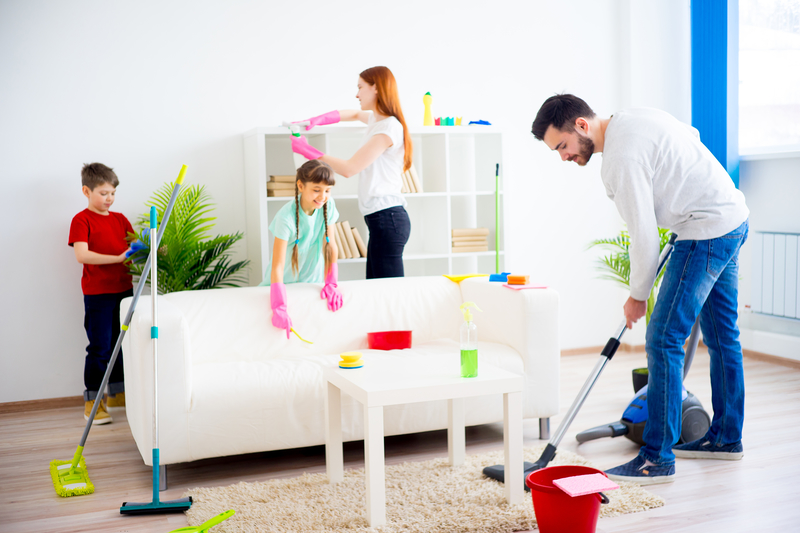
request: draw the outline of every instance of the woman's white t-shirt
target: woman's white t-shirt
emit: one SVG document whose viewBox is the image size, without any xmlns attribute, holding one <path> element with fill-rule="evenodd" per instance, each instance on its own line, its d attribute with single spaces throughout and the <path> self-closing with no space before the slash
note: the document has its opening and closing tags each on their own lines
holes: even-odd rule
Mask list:
<svg viewBox="0 0 800 533">
<path fill-rule="evenodd" d="M 376 122 L 374 113 L 370 113 L 367 129 L 362 146 L 368 142 L 373 135 L 384 134 L 391 139 L 392 145 L 386 150 L 369 166 L 360 172 L 358 201 L 361 214 L 365 216 L 391 207 L 408 205 L 401 193 L 403 165 L 405 151 L 404 144 L 404 136 L 402 124 L 393 116 Z"/>
</svg>

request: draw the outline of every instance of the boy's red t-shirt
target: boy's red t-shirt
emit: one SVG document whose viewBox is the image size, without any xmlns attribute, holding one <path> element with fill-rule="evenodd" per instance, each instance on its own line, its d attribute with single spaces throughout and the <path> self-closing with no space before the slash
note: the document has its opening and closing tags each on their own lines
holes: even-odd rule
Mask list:
<svg viewBox="0 0 800 533">
<path fill-rule="evenodd" d="M 91 211 L 87 208 L 72 219 L 68 243 L 71 247 L 76 242 L 87 242 L 89 251 L 106 255 L 118 255 L 126 251 L 129 246 L 126 240 L 127 233 L 134 232 L 131 224 L 123 214 L 109 211 L 109 215 L 101 215 Z M 118 293 L 123 292 L 132 288 L 132 277 L 128 272 L 128 267 L 122 263 L 99 265 L 84 264 L 81 283 L 83 294 L 88 295 Z"/>
</svg>

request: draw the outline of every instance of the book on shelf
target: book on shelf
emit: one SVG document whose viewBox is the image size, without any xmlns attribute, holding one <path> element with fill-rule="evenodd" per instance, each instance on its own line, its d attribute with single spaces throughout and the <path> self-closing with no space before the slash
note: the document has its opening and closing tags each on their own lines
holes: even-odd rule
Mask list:
<svg viewBox="0 0 800 533">
<path fill-rule="evenodd" d="M 290 189 L 267 190 L 267 197 L 294 197 L 294 188 Z"/>
<path fill-rule="evenodd" d="M 353 236 L 361 256 L 367 258 L 367 248 L 358 231 L 354 226 L 352 229 Z"/>
<path fill-rule="evenodd" d="M 403 194 L 412 192 L 409 185 L 407 172 L 405 172 L 401 174 L 402 184 L 401 193 L 404 193 Z"/>
<path fill-rule="evenodd" d="M 285 182 L 273 182 L 269 181 L 271 182 L 267 182 L 267 190 L 288 190 L 295 191 L 295 183 Z"/>
<path fill-rule="evenodd" d="M 484 245 L 482 246 L 462 246 L 452 247 L 452 253 L 480 252 L 488 251 L 488 245 Z"/>
<path fill-rule="evenodd" d="M 421 181 L 413 164 L 412 164 L 408 171 L 409 175 L 411 179 L 411 184 L 413 188 L 415 193 L 422 193 L 423 191 Z"/>
<path fill-rule="evenodd" d="M 297 180 L 296 175 L 270 175 L 269 183 L 270 182 L 293 183 Z"/>
<path fill-rule="evenodd" d="M 451 239 L 453 244 L 455 245 L 458 243 L 473 243 L 482 244 L 487 242 L 487 236 L 469 236 L 465 237 L 452 237 Z"/>
<path fill-rule="evenodd" d="M 361 256 L 356 244 L 353 234 L 352 229 L 348 221 L 344 221 L 341 223 L 344 231 L 348 246 L 349 249 L 354 258 L 358 258 Z"/>
<path fill-rule="evenodd" d="M 341 223 L 336 223 L 336 229 L 338 238 L 338 242 L 342 251 L 341 257 L 348 259 L 353 257 L 348 247 L 347 243 Z"/>
<path fill-rule="evenodd" d="M 471 237 L 480 236 L 489 236 L 489 228 L 457 228 L 452 230 L 452 237 L 464 237 L 473 236 Z"/>
<path fill-rule="evenodd" d="M 401 174 L 402 184 L 401 193 L 421 193 L 422 191 L 421 183 L 413 163 L 409 169 Z"/>
</svg>

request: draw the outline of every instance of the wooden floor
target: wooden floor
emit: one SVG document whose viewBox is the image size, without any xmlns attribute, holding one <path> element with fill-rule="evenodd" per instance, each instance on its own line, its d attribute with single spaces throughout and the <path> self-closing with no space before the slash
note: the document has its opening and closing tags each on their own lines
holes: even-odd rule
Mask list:
<svg viewBox="0 0 800 533">
<path fill-rule="evenodd" d="M 738 462 L 677 459 L 677 481 L 649 488 L 666 499 L 666 506 L 652 511 L 599 520 L 598 532 L 779 532 L 800 531 L 800 370 L 761 361 L 745 359 L 747 398 L 744 434 L 745 459 Z M 152 516 L 121 516 L 118 510 L 123 501 L 151 501 L 151 470 L 144 465 L 131 436 L 123 410 L 111 410 L 115 423 L 92 428 L 85 452 L 95 494 L 61 499 L 53 491 L 48 468 L 51 459 L 70 460 L 84 427 L 81 409 L 65 408 L 44 411 L 0 415 L 0 531 L 5 533 L 28 532 L 166 532 L 187 525 L 183 514 Z M 644 365 L 643 353 L 619 353 L 608 367 L 558 448 L 579 453 L 601 468 L 611 468 L 634 457 L 638 447 L 624 438 L 598 440 L 578 446 L 574 436 L 578 431 L 618 419 L 631 396 L 630 369 Z M 296 476 L 304 472 L 324 472 L 324 446 L 209 460 L 170 467 L 170 489 L 161 495 L 161 500 L 179 498 L 186 488 Z M 388 438 L 386 442 L 387 464 L 421 460 L 448 455 L 445 431 Z M 597 355 L 570 355 L 562 358 L 562 413 L 566 411 L 597 360 Z M 467 429 L 467 454 L 502 449 L 502 423 Z M 710 412 L 710 390 L 707 353 L 699 350 L 686 387 L 697 395 Z M 359 443 L 345 444 L 346 468 L 363 466 L 363 446 Z M 537 420 L 525 421 L 524 436 L 527 445 L 538 443 Z M 558 416 L 552 422 L 553 433 L 561 420 Z"/>
</svg>

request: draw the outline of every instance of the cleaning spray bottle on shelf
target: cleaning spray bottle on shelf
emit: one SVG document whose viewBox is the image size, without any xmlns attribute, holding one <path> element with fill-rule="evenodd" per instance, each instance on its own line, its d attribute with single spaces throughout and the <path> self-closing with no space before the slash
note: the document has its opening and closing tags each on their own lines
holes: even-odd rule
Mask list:
<svg viewBox="0 0 800 533">
<path fill-rule="evenodd" d="M 468 307 L 473 306 L 476 310 L 481 311 L 474 302 L 464 302 L 460 307 L 464 317 L 464 322 L 460 328 L 461 369 L 461 377 L 477 377 L 478 373 L 478 349 L 477 327 L 472 320 L 472 313 Z"/>
</svg>

